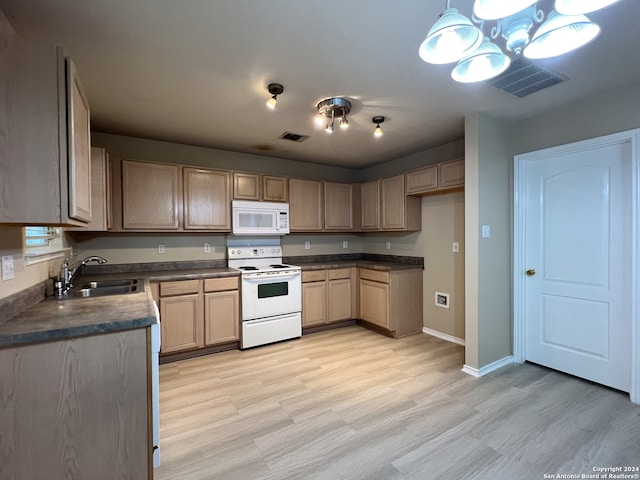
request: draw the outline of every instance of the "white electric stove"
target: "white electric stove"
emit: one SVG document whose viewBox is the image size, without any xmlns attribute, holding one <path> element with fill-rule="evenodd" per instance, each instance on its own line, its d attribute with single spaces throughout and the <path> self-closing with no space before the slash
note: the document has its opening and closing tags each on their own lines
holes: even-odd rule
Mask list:
<svg viewBox="0 0 640 480">
<path fill-rule="evenodd" d="M 264 238 L 243 238 L 241 239 L 228 239 L 228 267 L 241 271 L 242 334 L 241 339 L 241 348 L 243 349 L 294 338 L 300 337 L 302 333 L 301 308 L 301 270 L 299 266 L 282 264 L 282 249 L 279 238 L 270 239 Z"/>
</svg>

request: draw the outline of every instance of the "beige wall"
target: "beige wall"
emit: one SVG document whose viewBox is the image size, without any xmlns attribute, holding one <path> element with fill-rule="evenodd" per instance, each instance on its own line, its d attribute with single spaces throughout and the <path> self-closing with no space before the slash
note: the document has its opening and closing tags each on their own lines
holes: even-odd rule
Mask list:
<svg viewBox="0 0 640 480">
<path fill-rule="evenodd" d="M 4 282 L 0 281 L 0 298 L 4 298 L 41 282 L 51 277 L 57 276 L 63 258 L 43 262 L 27 266 L 25 263 L 22 250 L 23 238 L 22 227 L 0 225 L 0 256 L 12 255 L 14 259 L 14 269 L 15 275 L 13 279 Z"/>
</svg>

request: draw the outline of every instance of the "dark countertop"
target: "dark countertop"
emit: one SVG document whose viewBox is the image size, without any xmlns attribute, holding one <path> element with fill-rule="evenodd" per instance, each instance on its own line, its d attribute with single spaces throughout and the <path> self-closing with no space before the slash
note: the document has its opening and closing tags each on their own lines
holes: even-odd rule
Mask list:
<svg viewBox="0 0 640 480">
<path fill-rule="evenodd" d="M 110 265 L 105 269 L 102 265 L 86 269 L 75 281 L 76 285 L 93 280 L 136 278 L 144 279 L 145 292 L 97 297 L 60 299 L 48 297 L 5 321 L 0 322 L 0 347 L 36 343 L 147 327 L 155 323 L 155 313 L 149 282 L 185 280 L 239 276 L 239 272 L 216 263 L 198 264 L 176 262 L 176 264 L 159 264 L 155 268 L 146 264 Z M 409 263 L 397 260 L 401 257 L 367 258 L 348 258 L 338 256 L 290 257 L 286 259 L 292 264 L 301 266 L 302 271 L 341 268 L 362 267 L 385 271 L 413 269 L 424 269 L 423 263 Z"/>
<path fill-rule="evenodd" d="M 73 281 L 77 285 L 94 280 L 139 278 L 144 280 L 145 292 L 84 298 L 75 297 L 60 299 L 50 296 L 0 324 L 0 347 L 43 342 L 147 327 L 155 323 L 155 312 L 148 282 L 239 276 L 239 272 L 226 268 L 210 269 L 191 269 L 176 271 L 172 270 L 147 272 L 111 273 L 88 275 L 82 275 Z"/>
</svg>

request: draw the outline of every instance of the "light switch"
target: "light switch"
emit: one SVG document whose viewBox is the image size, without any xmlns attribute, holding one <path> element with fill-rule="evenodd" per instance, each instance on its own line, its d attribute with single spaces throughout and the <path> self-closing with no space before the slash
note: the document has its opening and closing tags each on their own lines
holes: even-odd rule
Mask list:
<svg viewBox="0 0 640 480">
<path fill-rule="evenodd" d="M 343 241 L 343 248 L 346 249 L 348 248 L 348 241 L 344 240 L 346 241 Z"/>
<path fill-rule="evenodd" d="M 9 255 L 10 256 L 2 256 L 2 281 L 7 281 L 14 278 L 14 265 L 13 256 Z"/>
<path fill-rule="evenodd" d="M 459 242 L 453 242 L 452 245 L 452 252 L 457 253 L 459 252 Z"/>
<path fill-rule="evenodd" d="M 489 238 L 490 236 L 490 225 L 482 225 L 482 237 L 485 238 Z"/>
</svg>

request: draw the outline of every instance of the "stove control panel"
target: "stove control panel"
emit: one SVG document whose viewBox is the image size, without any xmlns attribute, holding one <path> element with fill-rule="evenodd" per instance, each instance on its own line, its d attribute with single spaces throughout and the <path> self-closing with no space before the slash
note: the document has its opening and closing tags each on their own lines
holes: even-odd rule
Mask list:
<svg viewBox="0 0 640 480">
<path fill-rule="evenodd" d="M 234 259 L 262 258 L 277 257 L 281 256 L 281 247 L 273 247 L 255 248 L 247 247 L 245 248 L 231 248 L 228 250 L 229 258 Z"/>
</svg>

